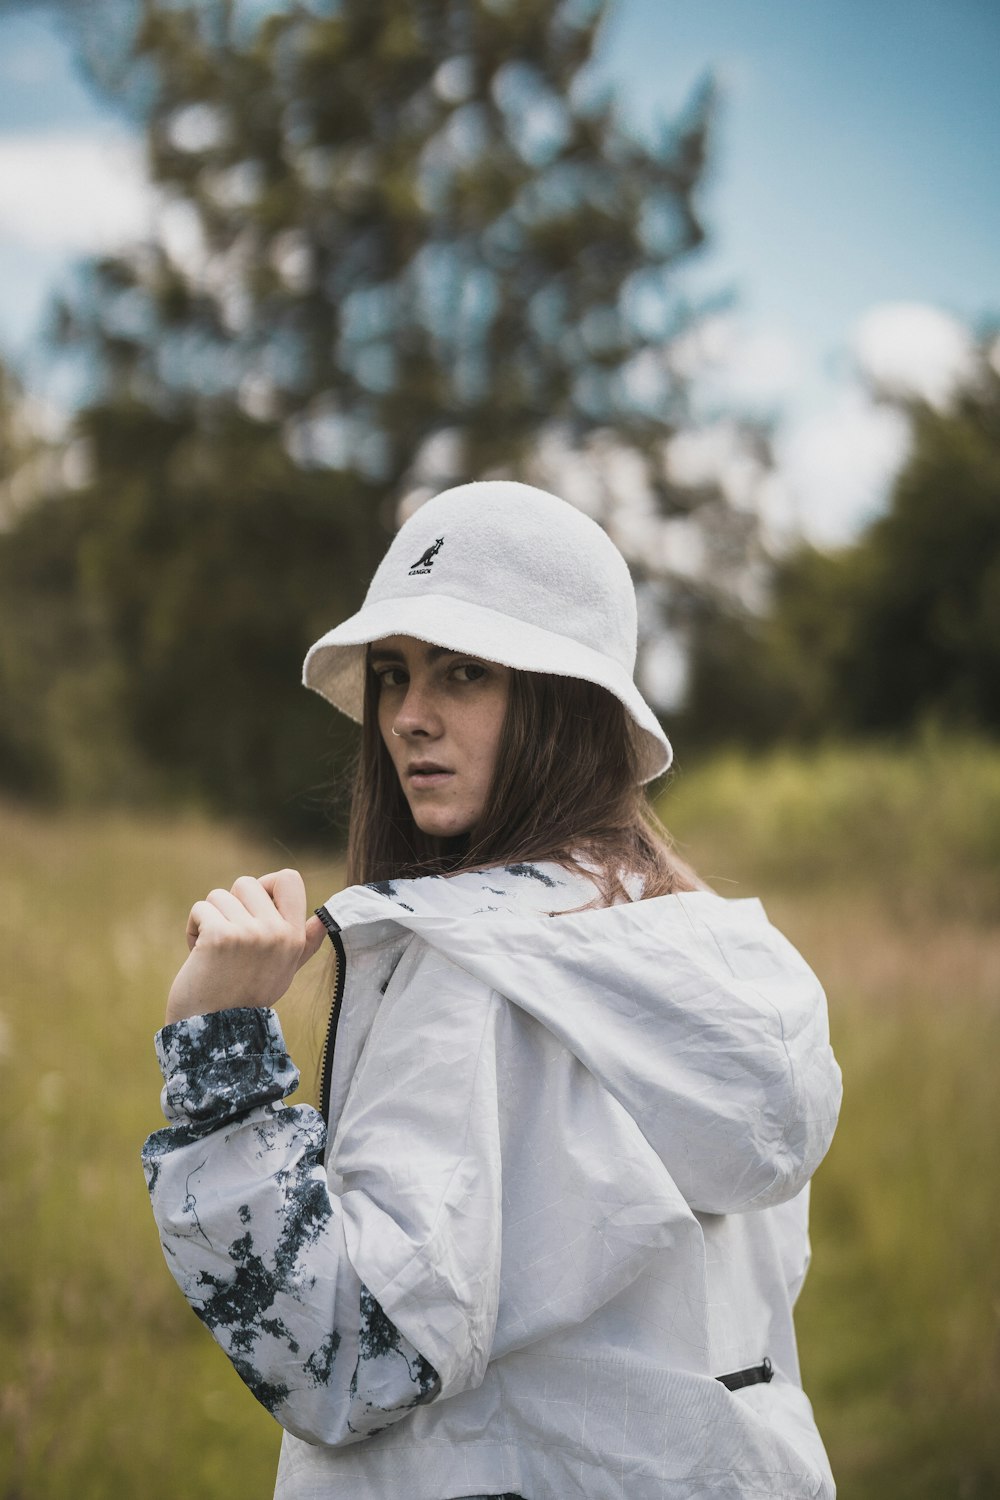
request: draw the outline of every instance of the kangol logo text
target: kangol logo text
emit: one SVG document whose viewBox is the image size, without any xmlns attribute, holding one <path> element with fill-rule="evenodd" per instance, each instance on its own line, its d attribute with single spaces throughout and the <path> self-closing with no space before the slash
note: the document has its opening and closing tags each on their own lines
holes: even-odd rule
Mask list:
<svg viewBox="0 0 1000 1500">
<path fill-rule="evenodd" d="M 436 556 L 443 545 L 444 538 L 438 537 L 411 566 L 409 570 L 409 576 L 419 576 L 431 572 Z"/>
</svg>

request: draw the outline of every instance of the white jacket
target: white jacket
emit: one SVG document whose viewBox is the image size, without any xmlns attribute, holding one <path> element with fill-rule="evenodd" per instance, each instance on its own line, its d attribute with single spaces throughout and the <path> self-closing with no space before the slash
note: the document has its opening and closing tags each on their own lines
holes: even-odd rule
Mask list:
<svg viewBox="0 0 1000 1500">
<path fill-rule="evenodd" d="M 530 1500 L 692 1500 L 696 1497 L 832 1497 L 835 1488 L 799 1374 L 791 1309 L 808 1265 L 807 1183 L 830 1143 L 840 1101 L 840 1075 L 829 1046 L 824 996 L 812 972 L 752 900 L 730 901 L 703 891 L 584 911 L 593 887 L 553 865 L 522 865 L 470 875 L 347 889 L 320 909 L 340 950 L 342 986 L 328 1089 L 331 1135 L 323 1170 L 323 1125 L 315 1111 L 275 1102 L 295 1084 L 273 1012 L 235 1011 L 176 1024 L 158 1037 L 169 1127 L 150 1138 L 144 1157 L 167 1259 L 182 1288 L 244 1377 L 286 1429 L 276 1493 L 284 1500 L 423 1500 L 511 1491 Z M 768 1362 L 774 1378 L 731 1391 L 718 1379 Z"/>
</svg>

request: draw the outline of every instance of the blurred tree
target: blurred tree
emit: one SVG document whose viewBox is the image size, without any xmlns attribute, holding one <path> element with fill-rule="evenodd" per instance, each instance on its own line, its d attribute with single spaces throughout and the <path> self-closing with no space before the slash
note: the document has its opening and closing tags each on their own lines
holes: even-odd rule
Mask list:
<svg viewBox="0 0 1000 1500">
<path fill-rule="evenodd" d="M 903 729 L 929 717 L 950 724 L 1000 731 L 1000 373 L 996 367 L 1000 341 L 984 347 L 976 375 L 943 410 L 922 404 L 912 406 L 913 450 L 895 485 L 888 513 L 871 527 L 852 561 L 850 632 L 833 664 L 834 680 L 849 726 L 863 730 Z"/>
<path fill-rule="evenodd" d="M 14 371 L 4 360 L 0 358 L 0 529 L 8 529 L 15 521 L 18 514 L 31 500 L 31 469 L 41 446 L 27 419 L 25 397 L 21 383 Z"/>
<path fill-rule="evenodd" d="M 15 706 L 14 684 L 19 663 L 26 655 L 23 644 L 13 632 L 15 620 L 12 604 L 10 571 L 6 565 L 9 547 L 6 536 L 24 507 L 23 480 L 29 442 L 23 418 L 23 395 L 20 382 L 6 363 L 0 361 L 0 782 L 23 790 L 30 781 L 30 768 L 25 763 L 26 744 L 30 739 L 30 732 L 22 732 Z"/>
<path fill-rule="evenodd" d="M 610 425 L 618 441 L 651 456 L 650 478 L 664 492 L 659 452 L 672 393 L 665 341 L 686 323 L 686 311 L 670 291 L 670 272 L 703 238 L 692 198 L 704 166 L 711 93 L 703 90 L 686 121 L 651 148 L 637 144 L 588 70 L 605 4 L 588 0 L 341 0 L 340 4 L 240 5 L 228 0 L 143 0 L 124 78 L 103 56 L 103 73 L 144 103 L 151 176 L 167 197 L 160 243 L 94 267 L 90 297 L 63 326 L 99 357 L 107 398 L 205 414 L 232 400 L 255 422 L 278 425 L 296 463 L 357 473 L 393 493 L 434 434 L 448 434 L 423 461 L 443 477 L 518 465 L 550 423 L 563 425 L 569 443 Z M 104 0 L 105 26 L 124 9 Z"/>
<path fill-rule="evenodd" d="M 292 668 L 312 638 L 356 603 L 402 503 L 460 479 L 502 473 L 553 483 L 571 468 L 598 489 L 586 501 L 614 530 L 621 483 L 652 518 L 675 517 L 699 531 L 709 565 L 699 579 L 677 572 L 634 525 L 618 536 L 643 578 L 672 584 L 664 597 L 675 621 L 691 620 L 745 564 L 755 545 L 753 516 L 727 504 L 717 485 L 692 491 L 671 481 L 665 445 L 687 408 L 672 350 L 695 316 L 675 289 L 676 270 L 704 238 L 694 199 L 704 167 L 713 96 L 703 87 L 681 120 L 644 145 L 628 129 L 591 67 L 607 0 L 320 0 L 262 4 L 238 0 L 101 0 L 69 9 L 97 78 L 143 118 L 150 172 L 162 198 L 157 240 L 91 264 L 80 291 L 59 310 L 59 338 L 97 373 L 96 397 L 78 419 L 91 479 L 71 503 L 79 522 L 80 595 L 100 617 L 121 672 L 121 708 L 134 740 L 165 786 L 206 792 L 215 805 L 258 814 L 317 781 L 317 740 L 331 719 L 295 687 Z M 316 814 L 289 800 L 285 822 L 304 825 Z"/>
<path fill-rule="evenodd" d="M 720 616 L 698 643 L 688 710 L 692 730 L 709 739 L 731 738 L 762 742 L 783 735 L 815 737 L 828 733 L 903 733 L 927 721 L 1000 733 L 1000 340 L 991 335 L 983 339 L 975 372 L 942 408 L 916 401 L 901 402 L 912 423 L 912 450 L 894 484 L 886 514 L 872 524 L 855 545 L 829 554 L 806 546 L 776 565 L 768 608 L 760 617 Z"/>
<path fill-rule="evenodd" d="M 126 781 L 127 737 L 115 712 L 114 663 L 101 630 L 100 618 L 81 592 L 78 559 L 84 527 L 80 508 L 65 497 L 66 481 L 73 476 L 76 453 L 41 435 L 16 376 L 0 363 L 0 783 L 13 791 L 38 798 L 85 799 L 114 787 L 120 793 Z"/>
</svg>

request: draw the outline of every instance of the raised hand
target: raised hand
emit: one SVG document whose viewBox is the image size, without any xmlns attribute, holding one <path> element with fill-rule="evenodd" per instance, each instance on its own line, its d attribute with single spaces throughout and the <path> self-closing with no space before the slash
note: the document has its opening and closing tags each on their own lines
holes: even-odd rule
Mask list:
<svg viewBox="0 0 1000 1500">
<path fill-rule="evenodd" d="M 215 889 L 192 907 L 187 924 L 188 956 L 172 984 L 167 1003 L 166 1024 L 197 1014 L 244 1006 L 271 1006 L 284 994 L 298 969 L 314 955 L 323 942 L 324 928 L 316 916 L 306 917 L 306 892 L 300 873 L 290 868 L 259 877 L 240 876 L 229 890 Z"/>
</svg>

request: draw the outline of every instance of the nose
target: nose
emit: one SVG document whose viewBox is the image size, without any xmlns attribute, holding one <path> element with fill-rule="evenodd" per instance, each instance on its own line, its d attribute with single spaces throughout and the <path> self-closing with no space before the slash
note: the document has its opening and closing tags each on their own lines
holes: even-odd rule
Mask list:
<svg viewBox="0 0 1000 1500">
<path fill-rule="evenodd" d="M 398 737 L 438 738 L 442 731 L 442 723 L 435 701 L 433 689 L 412 679 L 393 719 L 392 728 Z"/>
</svg>

